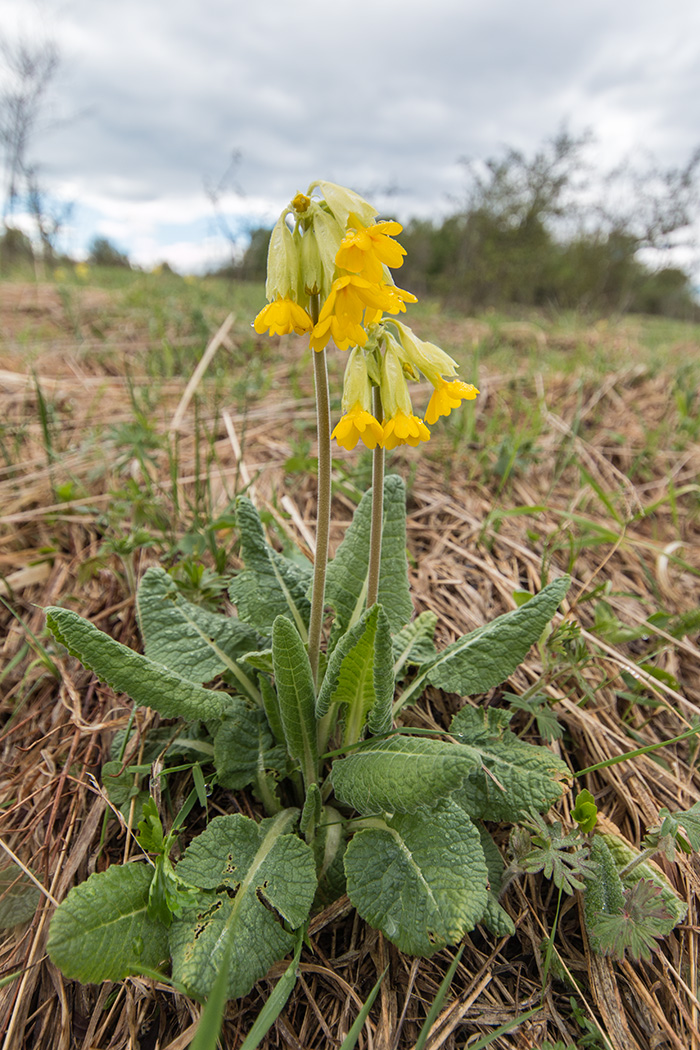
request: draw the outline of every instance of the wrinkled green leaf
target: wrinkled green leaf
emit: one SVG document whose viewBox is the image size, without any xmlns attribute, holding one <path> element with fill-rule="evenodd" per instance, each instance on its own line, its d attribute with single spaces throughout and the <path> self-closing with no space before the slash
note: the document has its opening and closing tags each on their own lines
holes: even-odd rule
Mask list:
<svg viewBox="0 0 700 1050">
<path fill-rule="evenodd" d="M 137 614 L 144 641 L 145 656 L 192 681 L 202 683 L 211 680 L 238 662 L 242 655 L 256 646 L 257 634 L 253 628 L 234 617 L 209 612 L 185 599 L 170 576 L 161 567 L 150 567 L 139 585 L 137 597 Z"/>
<path fill-rule="evenodd" d="M 336 610 L 336 621 L 334 625 L 333 644 L 359 619 L 366 601 L 369 565 L 369 545 L 372 495 L 370 489 L 362 498 L 348 527 L 342 542 L 327 570 L 325 600 Z M 384 481 L 384 508 L 381 556 L 381 565 L 377 602 L 383 606 L 393 632 L 398 630 L 410 620 L 413 608 L 409 590 L 406 553 L 405 488 L 402 479 L 396 475 L 387 475 Z"/>
<path fill-rule="evenodd" d="M 280 715 L 288 750 L 291 757 L 300 764 L 307 788 L 318 779 L 317 731 L 315 713 L 315 690 L 308 655 L 297 630 L 285 616 L 279 616 L 273 624 L 272 645 L 275 681 L 280 708 Z"/>
<path fill-rule="evenodd" d="M 41 891 L 27 876 L 21 867 L 12 862 L 0 870 L 0 928 L 9 928 L 30 920 L 33 916 L 38 906 L 41 896 Z"/>
<path fill-rule="evenodd" d="M 167 929 L 162 923 L 151 920 L 147 915 L 149 890 L 154 871 L 150 865 L 131 863 L 124 865 L 113 865 L 105 871 L 91 875 L 87 881 L 72 889 L 56 911 L 51 922 L 47 949 L 52 962 L 68 977 L 87 983 L 96 983 L 106 980 L 118 981 L 129 975 L 135 975 L 158 968 L 168 957 Z"/>
<path fill-rule="evenodd" d="M 391 709 L 394 687 L 393 664 L 389 623 L 380 605 L 376 605 L 363 614 L 359 621 L 343 636 L 332 653 L 316 703 L 316 714 L 320 719 L 333 704 L 345 706 L 345 742 L 354 742 L 359 740 L 366 721 L 374 734 L 387 732 L 391 726 Z"/>
<path fill-rule="evenodd" d="M 479 835 L 487 867 L 489 884 L 487 903 L 482 922 L 491 932 L 500 937 L 513 935 L 515 931 L 515 926 L 510 916 L 499 904 L 498 900 L 501 890 L 504 867 L 503 861 L 499 850 L 488 831 L 482 826 L 478 826 Z"/>
<path fill-rule="evenodd" d="M 171 926 L 171 945 L 174 978 L 184 984 L 196 997 L 205 998 L 213 984 L 222 961 L 222 946 L 229 933 L 233 947 L 230 963 L 227 996 L 231 998 L 246 994 L 257 980 L 264 976 L 272 964 L 294 948 L 294 937 L 284 927 L 298 928 L 307 918 L 316 887 L 316 874 L 312 849 L 296 835 L 287 833 L 298 815 L 298 810 L 288 810 L 258 824 L 240 814 L 218 817 L 189 845 L 176 869 L 177 876 L 201 891 L 194 905 L 184 909 Z"/>
<path fill-rule="evenodd" d="M 310 606 L 306 593 L 311 579 L 312 566 L 298 564 L 278 553 L 267 543 L 257 510 L 249 499 L 241 496 L 236 503 L 236 522 L 241 534 L 241 555 L 246 568 L 233 579 L 229 589 L 231 601 L 237 606 L 240 619 L 261 630 L 269 631 L 277 615 L 291 617 L 304 639 L 308 625 Z"/>
<path fill-rule="evenodd" d="M 433 661 L 437 654 L 433 639 L 438 617 L 433 611 L 426 610 L 395 634 L 393 638 L 393 653 L 395 664 L 395 674 L 399 674 L 405 667 L 422 665 Z"/>
<path fill-rule="evenodd" d="M 237 790 L 255 782 L 257 776 L 268 770 L 284 772 L 287 764 L 286 748 L 275 743 L 263 710 L 250 708 L 242 701 L 238 701 L 221 721 L 214 738 L 214 758 L 219 784 L 231 790 Z"/>
<path fill-rule="evenodd" d="M 397 735 L 373 741 L 345 758 L 337 760 L 333 763 L 332 778 L 335 795 L 342 802 L 365 814 L 384 812 L 410 813 L 417 808 L 430 807 L 454 791 L 480 764 L 479 754 L 469 747 L 423 737 Z"/>
<path fill-rule="evenodd" d="M 431 810 L 396 816 L 358 831 L 348 845 L 345 856 L 348 895 L 362 917 L 373 926 L 379 929 L 403 951 L 427 957 L 448 944 L 454 944 L 482 918 L 487 904 L 487 869 L 477 830 L 460 807 L 447 799 Z"/>
<path fill-rule="evenodd" d="M 492 710 L 476 709 L 466 706 L 454 716 L 450 731 L 452 735 L 478 753 L 483 767 L 475 771 L 459 788 L 455 797 L 472 817 L 496 821 L 517 819 L 518 815 L 531 810 L 546 811 L 567 789 L 572 778 L 567 765 L 547 748 L 525 743 L 505 727 L 511 713 Z"/>
<path fill-rule="evenodd" d="M 89 670 L 116 691 L 126 693 L 138 704 L 151 707 L 166 717 L 181 717 L 190 720 L 218 718 L 230 707 L 231 699 L 228 694 L 206 689 L 123 645 L 73 612 L 57 607 L 49 607 L 46 611 L 47 625 L 58 642 L 62 644 Z"/>
<path fill-rule="evenodd" d="M 441 652 L 427 668 L 427 682 L 440 688 L 466 696 L 482 693 L 504 681 L 520 664 L 552 618 L 568 589 L 570 581 L 567 576 L 552 581 L 525 604 L 458 639 Z"/>
</svg>

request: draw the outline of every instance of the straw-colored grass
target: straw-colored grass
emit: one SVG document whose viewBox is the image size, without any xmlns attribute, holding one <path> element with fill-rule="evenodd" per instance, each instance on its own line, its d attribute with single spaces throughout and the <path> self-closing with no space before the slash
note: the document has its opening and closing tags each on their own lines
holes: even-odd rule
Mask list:
<svg viewBox="0 0 700 1050">
<path fill-rule="evenodd" d="M 206 515 L 219 516 L 245 485 L 268 516 L 270 535 L 309 553 L 313 542 L 315 481 L 302 466 L 313 453 L 313 405 L 308 353 L 300 342 L 253 340 L 244 304 L 260 294 L 189 289 L 173 280 L 148 294 L 141 282 L 118 290 L 0 285 L 0 542 L 2 762 L 0 840 L 31 870 L 45 891 L 34 919 L 4 932 L 0 946 L 0 977 L 17 975 L 0 989 L 0 1028 L 6 1049 L 184 1050 L 193 1036 L 200 1006 L 146 978 L 86 988 L 64 978 L 46 958 L 45 944 L 51 912 L 73 884 L 129 854 L 129 836 L 109 809 L 98 779 L 115 731 L 126 723 L 132 703 L 100 684 L 44 634 L 42 607 L 66 603 L 127 645 L 138 647 L 132 584 L 153 562 L 178 559 L 177 540 L 206 530 Z M 440 645 L 514 607 L 513 591 L 538 589 L 550 568 L 571 571 L 574 581 L 562 614 L 580 625 L 584 653 L 544 678 L 546 694 L 566 734 L 553 745 L 576 772 L 646 744 L 670 740 L 700 721 L 700 652 L 697 632 L 679 638 L 647 622 L 643 637 L 627 642 L 611 641 L 610 617 L 635 628 L 658 610 L 674 615 L 700 608 L 700 436 L 690 391 L 700 352 L 697 330 L 639 321 L 577 326 L 566 319 L 527 321 L 444 319 L 427 308 L 415 327 L 455 351 L 482 392 L 476 404 L 437 428 L 428 448 L 394 453 L 389 466 L 407 478 L 410 565 L 416 608 L 436 611 Z M 700 1049 L 698 985 L 698 859 L 659 863 L 688 906 L 688 918 L 662 943 L 650 963 L 615 963 L 589 950 L 578 898 L 563 898 L 549 969 L 544 961 L 557 907 L 557 891 L 537 876 L 513 884 L 502 901 L 517 925 L 516 936 L 498 941 L 479 928 L 469 935 L 451 990 L 427 1044 L 430 1049 L 459 1047 L 541 1004 L 539 1013 L 492 1044 L 522 1050 L 551 1042 L 580 1043 L 588 1020 L 602 1031 L 599 1047 Z M 411 960 L 363 924 L 344 898 L 313 918 L 294 994 L 262 1045 L 300 1049 L 338 1046 L 380 973 L 390 967 L 363 1033 L 363 1046 L 391 1050 L 412 1047 L 454 953 L 449 949 L 428 960 Z M 682 810 L 700 800 L 694 739 L 583 776 L 605 819 L 636 846 L 663 808 Z M 368 472 L 367 455 L 341 452 L 336 461 L 333 543 L 338 543 Z M 248 997 L 228 1004 L 221 1046 L 238 1047 L 284 965 L 280 963 Z M 176 428 L 170 427 L 197 360 L 232 307 L 238 318 Z M 432 689 L 405 717 L 418 727 L 443 728 L 461 700 Z M 504 691 L 522 693 L 543 675 L 535 648 L 507 684 L 477 702 L 501 704 Z M 213 811 L 257 813 L 252 796 L 220 792 L 211 799 Z M 157 292 L 174 303 L 154 331 L 149 321 Z M 222 528 L 216 537 L 235 568 L 235 534 Z M 125 549 L 123 539 L 140 526 L 152 536 Z M 331 366 L 337 405 L 342 355 Z M 137 723 L 144 730 L 155 716 L 140 710 Z M 566 822 L 573 802 L 569 796 L 558 809 Z"/>
</svg>

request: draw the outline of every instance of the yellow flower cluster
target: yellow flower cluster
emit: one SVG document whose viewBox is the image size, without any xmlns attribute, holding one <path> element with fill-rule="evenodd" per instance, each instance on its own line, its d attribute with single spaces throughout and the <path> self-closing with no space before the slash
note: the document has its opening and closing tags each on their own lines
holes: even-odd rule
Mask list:
<svg viewBox="0 0 700 1050">
<path fill-rule="evenodd" d="M 393 237 L 403 230 L 398 222 L 376 220 L 377 211 L 361 197 L 346 188 L 322 181 L 312 184 L 307 194 L 297 194 L 276 224 L 270 239 L 266 293 L 269 301 L 254 321 L 255 332 L 276 335 L 309 333 L 311 349 L 321 353 L 331 338 L 340 350 L 352 348 L 345 374 L 342 404 L 343 414 L 332 435 L 343 448 L 353 449 L 360 440 L 370 449 L 381 446 L 391 450 L 402 444 L 414 446 L 431 438 L 428 427 L 466 400 L 476 398 L 477 388 L 456 379 L 457 363 L 436 345 L 419 340 L 409 328 L 391 316 L 406 312 L 406 303 L 416 302 L 416 297 L 395 285 L 389 269 L 401 267 L 406 251 Z M 423 420 L 414 414 L 406 378 L 419 379 L 421 373 L 435 386 Z M 382 422 L 373 415 L 372 388 L 378 386 L 382 408 Z M 322 196 L 320 202 L 311 195 L 317 190 Z"/>
</svg>

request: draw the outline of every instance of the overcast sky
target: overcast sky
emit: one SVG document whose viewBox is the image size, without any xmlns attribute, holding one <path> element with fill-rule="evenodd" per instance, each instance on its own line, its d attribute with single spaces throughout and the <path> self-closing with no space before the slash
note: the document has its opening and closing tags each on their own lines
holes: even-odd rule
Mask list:
<svg viewBox="0 0 700 1050">
<path fill-rule="evenodd" d="M 222 202 L 232 226 L 273 220 L 290 198 L 316 178 L 328 178 L 373 195 L 382 213 L 399 217 L 445 211 L 466 185 L 460 159 L 493 156 L 506 144 L 530 152 L 565 124 L 575 134 L 591 129 L 597 144 L 589 156 L 606 168 L 633 151 L 650 150 L 663 166 L 683 164 L 700 140 L 700 4 L 691 0 L 457 0 L 93 0 L 0 0 L 0 38 L 43 33 L 58 42 L 62 61 L 45 112 L 45 126 L 36 130 L 30 152 L 52 194 L 75 205 L 65 247 L 79 255 L 95 232 L 110 237 L 143 266 L 165 259 L 184 271 L 214 260 L 223 248 L 205 187 L 222 179 L 234 150 L 239 152 L 234 183 Z"/>
</svg>

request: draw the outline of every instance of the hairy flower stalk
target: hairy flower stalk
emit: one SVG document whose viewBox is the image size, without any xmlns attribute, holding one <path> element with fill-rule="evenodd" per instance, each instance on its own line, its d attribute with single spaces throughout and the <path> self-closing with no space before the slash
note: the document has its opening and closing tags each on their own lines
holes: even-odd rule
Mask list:
<svg viewBox="0 0 700 1050">
<path fill-rule="evenodd" d="M 316 544 L 309 628 L 309 659 L 315 686 L 318 680 L 318 667 L 323 620 L 325 583 L 329 546 L 331 503 L 331 471 L 332 463 L 331 448 L 330 403 L 325 349 L 313 354 L 317 413 L 318 457 L 318 476 Z M 312 319 L 318 320 L 318 296 L 313 296 L 311 301 Z"/>
<path fill-rule="evenodd" d="M 377 602 L 381 561 L 382 530 L 383 524 L 383 504 L 384 470 L 385 458 L 384 449 L 380 444 L 374 448 L 373 455 L 372 486 L 372 505 L 368 577 L 367 604 L 368 609 Z M 374 412 L 376 418 L 382 418 L 381 394 L 379 388 L 375 387 L 373 392 Z"/>
</svg>

